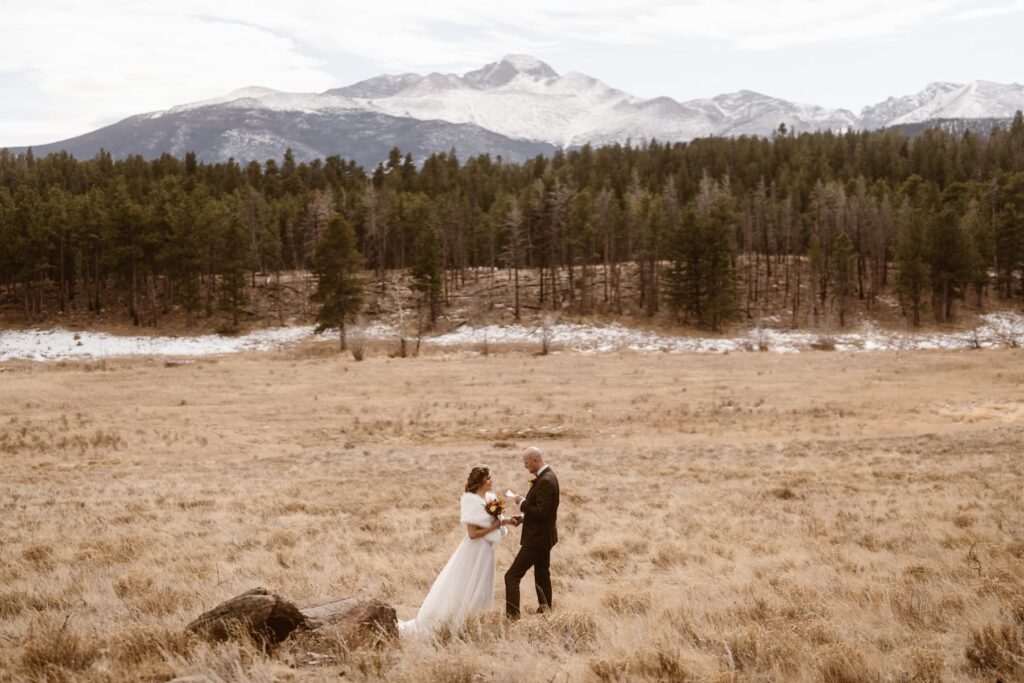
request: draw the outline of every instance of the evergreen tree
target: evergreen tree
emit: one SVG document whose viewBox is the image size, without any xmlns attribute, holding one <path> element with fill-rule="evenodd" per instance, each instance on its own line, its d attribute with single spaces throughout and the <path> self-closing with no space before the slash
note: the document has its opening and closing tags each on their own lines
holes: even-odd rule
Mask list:
<svg viewBox="0 0 1024 683">
<path fill-rule="evenodd" d="M 827 267 L 827 260 L 823 249 L 821 237 L 816 232 L 810 236 L 807 254 L 807 258 L 810 269 L 813 298 L 813 311 L 816 319 L 819 312 L 818 306 L 821 301 L 822 291 L 822 283 L 827 282 L 827 277 L 823 274 Z"/>
<path fill-rule="evenodd" d="M 201 233 L 202 224 L 200 219 L 201 207 L 207 200 L 202 188 L 180 196 L 177 205 L 172 207 L 170 218 L 171 234 L 168 244 L 163 254 L 163 268 L 169 277 L 172 288 L 171 300 L 182 306 L 185 312 L 187 328 L 192 326 L 195 314 L 202 304 L 200 278 L 203 267 L 203 245 L 204 237 Z"/>
<path fill-rule="evenodd" d="M 713 330 L 718 331 L 724 322 L 734 317 L 738 311 L 736 298 L 734 270 L 733 266 L 735 249 L 733 239 L 737 217 L 734 201 L 731 196 L 723 193 L 714 200 L 709 211 L 698 223 L 702 223 L 701 237 L 704 243 L 705 279 L 705 288 L 708 294 L 706 304 L 704 308 L 705 320 Z"/>
<path fill-rule="evenodd" d="M 932 282 L 932 301 L 936 320 L 944 323 L 952 318 L 952 302 L 957 293 L 962 291 L 970 277 L 971 259 L 970 244 L 966 239 L 955 210 L 951 207 L 946 207 L 939 216 L 929 219 L 926 240 L 926 255 Z"/>
<path fill-rule="evenodd" d="M 992 255 L 993 247 L 992 242 L 991 225 L 986 221 L 978 200 L 971 200 L 960 223 L 960 228 L 963 234 L 962 238 L 966 247 L 965 259 L 968 283 L 974 288 L 976 305 L 980 306 L 984 292 L 989 282 L 989 265 L 992 261 Z"/>
<path fill-rule="evenodd" d="M 314 271 L 317 281 L 316 289 L 311 298 L 321 305 L 316 315 L 317 324 L 315 330 L 319 334 L 336 327 L 339 332 L 340 351 L 346 351 L 346 325 L 358 314 L 362 307 L 363 283 L 360 274 L 364 261 L 356 246 L 356 236 L 351 224 L 339 214 L 331 218 L 321 236 L 314 259 Z"/>
<path fill-rule="evenodd" d="M 520 319 L 520 289 L 519 272 L 525 256 L 525 243 L 523 227 L 523 215 L 517 198 L 513 196 L 509 201 L 507 210 L 502 225 L 506 246 L 505 250 L 502 254 L 502 260 L 507 267 L 513 270 L 514 319 L 517 323 Z"/>
<path fill-rule="evenodd" d="M 856 254 L 853 243 L 848 233 L 844 231 L 839 236 L 836 241 L 831 265 L 833 270 L 833 296 L 837 305 L 840 328 L 845 326 L 849 298 L 855 288 L 855 264 Z"/>
<path fill-rule="evenodd" d="M 17 240 L 17 232 L 15 228 L 15 214 L 16 210 L 13 199 L 8 188 L 0 186 L 0 285 L 9 285 L 16 281 L 20 268 Z"/>
<path fill-rule="evenodd" d="M 911 208 L 907 198 L 898 215 L 897 236 L 895 255 L 897 271 L 896 285 L 905 309 L 909 305 L 912 318 L 912 323 L 915 327 L 920 325 L 923 296 L 929 281 L 929 269 L 926 257 L 925 244 L 926 227 L 924 218 L 919 211 Z"/>
<path fill-rule="evenodd" d="M 103 227 L 103 235 L 101 239 L 107 244 L 103 253 L 106 264 L 118 280 L 120 285 L 119 289 L 125 294 L 126 306 L 134 325 L 141 325 L 140 302 L 140 263 L 142 255 L 140 236 L 142 222 L 140 205 L 132 199 L 124 176 L 117 176 L 104 193 L 104 212 L 107 219 Z"/>
<path fill-rule="evenodd" d="M 665 276 L 667 294 L 670 306 L 682 321 L 691 313 L 699 320 L 703 320 L 703 310 L 706 299 L 701 267 L 703 259 L 701 239 L 696 216 L 692 208 L 687 207 L 680 213 L 677 226 L 669 237 L 669 251 L 671 265 Z"/>
<path fill-rule="evenodd" d="M 412 290 L 419 292 L 421 296 L 421 305 L 425 304 L 429 313 L 429 318 L 431 326 L 435 325 L 440 312 L 440 305 L 443 289 L 443 261 L 440 240 L 432 219 L 421 231 L 416 259 L 411 270 L 413 281 Z"/>
<path fill-rule="evenodd" d="M 219 294 L 219 304 L 221 309 L 230 313 L 232 317 L 232 328 L 237 329 L 243 307 L 248 303 L 246 279 L 254 264 L 251 235 L 242 218 L 236 198 L 227 198 L 219 203 L 215 210 L 217 234 L 215 258 L 215 268 L 220 273 Z"/>
<path fill-rule="evenodd" d="M 731 237 L 737 218 L 733 199 L 723 192 L 708 200 L 703 213 L 687 208 L 679 212 L 679 225 L 672 234 L 670 245 L 672 264 L 665 276 L 670 305 L 678 314 L 693 315 L 699 325 L 707 326 L 716 331 L 737 313 L 733 264 L 734 251 Z"/>
<path fill-rule="evenodd" d="M 998 278 L 997 283 L 1003 296 L 1010 298 L 1014 297 L 1017 275 L 1024 266 L 1024 171 L 1002 177 L 997 185 L 996 200 L 996 208 L 994 220 L 995 266 Z"/>
</svg>

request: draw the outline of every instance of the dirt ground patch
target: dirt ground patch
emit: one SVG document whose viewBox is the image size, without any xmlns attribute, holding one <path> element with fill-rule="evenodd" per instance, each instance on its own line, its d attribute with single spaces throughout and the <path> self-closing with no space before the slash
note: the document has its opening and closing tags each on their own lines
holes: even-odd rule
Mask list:
<svg viewBox="0 0 1024 683">
<path fill-rule="evenodd" d="M 477 680 L 988 680 L 1023 676 L 1018 649 L 1024 629 L 1024 510 L 1021 450 L 1024 440 L 1023 351 L 686 355 L 501 353 L 483 357 L 455 350 L 399 360 L 374 355 L 359 364 L 323 343 L 285 352 L 202 359 L 180 366 L 149 359 L 52 364 L 8 363 L 0 379 L 0 680 L 165 680 L 175 675 L 210 672 L 229 680 Z M 385 652 L 336 652 L 316 666 L 298 666 L 303 654 L 285 649 L 269 656 L 247 645 L 211 646 L 186 639 L 182 627 L 206 607 L 259 584 L 297 599 L 356 593 L 388 600 L 409 619 L 464 531 L 457 524 L 457 501 L 470 466 L 491 464 L 497 489 L 524 488 L 528 477 L 516 456 L 525 445 L 539 445 L 559 475 L 564 493 L 553 570 L 556 612 L 507 627 L 491 615 L 433 644 L 408 644 Z M 513 541 L 499 548 L 499 572 L 512 561 Z"/>
</svg>

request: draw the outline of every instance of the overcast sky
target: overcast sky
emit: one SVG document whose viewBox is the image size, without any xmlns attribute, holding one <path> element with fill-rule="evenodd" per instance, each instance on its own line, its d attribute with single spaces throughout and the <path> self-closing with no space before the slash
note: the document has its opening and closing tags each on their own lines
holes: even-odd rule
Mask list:
<svg viewBox="0 0 1024 683">
<path fill-rule="evenodd" d="M 889 96 L 914 93 L 933 81 L 965 82 L 978 79 L 1007 83 L 1023 81 L 1024 0 L 679 0 L 513 0 L 509 1 L 451 0 L 445 2 L 382 0 L 359 4 L 329 0 L 0 0 L 0 147 L 48 143 L 82 134 L 134 114 L 213 97 L 251 84 L 295 92 L 320 91 L 384 73 L 440 71 L 462 73 L 511 53 L 532 54 L 562 73 L 576 69 L 640 97 L 670 96 L 680 101 L 748 89 L 799 102 L 858 110 Z"/>
</svg>

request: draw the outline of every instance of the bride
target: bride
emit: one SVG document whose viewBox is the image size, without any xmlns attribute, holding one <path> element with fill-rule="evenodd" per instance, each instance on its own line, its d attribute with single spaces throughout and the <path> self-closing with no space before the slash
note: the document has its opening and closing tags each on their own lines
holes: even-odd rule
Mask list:
<svg viewBox="0 0 1024 683">
<path fill-rule="evenodd" d="M 485 507 L 488 502 L 497 498 L 491 491 L 492 481 L 488 467 L 479 466 L 471 469 L 461 501 L 460 522 L 467 525 L 467 534 L 436 579 L 415 618 L 398 624 L 400 634 L 404 637 L 430 634 L 445 621 L 459 627 L 468 614 L 492 610 L 494 596 L 496 548 L 508 530 L 506 526 L 515 524 L 514 520 L 490 515 Z"/>
</svg>

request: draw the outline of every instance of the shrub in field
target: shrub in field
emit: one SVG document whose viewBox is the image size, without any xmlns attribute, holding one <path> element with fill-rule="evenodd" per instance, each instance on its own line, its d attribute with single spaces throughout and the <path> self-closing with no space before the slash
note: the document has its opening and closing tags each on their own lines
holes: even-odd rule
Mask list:
<svg viewBox="0 0 1024 683">
<path fill-rule="evenodd" d="M 564 612 L 556 610 L 539 618 L 526 620 L 522 624 L 520 630 L 524 632 L 529 641 L 555 644 L 567 652 L 572 653 L 589 652 L 593 650 L 597 641 L 598 628 L 596 619 L 588 613 L 571 611 Z"/>
<path fill-rule="evenodd" d="M 23 591 L 16 590 L 0 593 L 0 619 L 10 619 L 20 614 L 28 606 L 29 596 Z"/>
<path fill-rule="evenodd" d="M 70 628 L 66 618 L 60 626 L 52 622 L 45 623 L 32 631 L 22 650 L 21 659 L 22 670 L 33 680 L 73 680 L 77 674 L 88 669 L 101 653 L 97 643 L 82 637 Z"/>
<path fill-rule="evenodd" d="M 971 669 L 980 674 L 1011 677 L 1015 679 L 1024 676 L 1024 603 L 1013 608 L 1008 618 L 1001 624 L 987 626 L 973 630 L 971 640 L 965 649 L 965 656 Z"/>
<path fill-rule="evenodd" d="M 631 592 L 620 590 L 616 590 L 605 595 L 602 600 L 602 604 L 611 611 L 617 614 L 628 614 L 637 615 L 646 613 L 650 607 L 652 601 L 650 593 L 644 592 Z"/>
<path fill-rule="evenodd" d="M 820 660 L 818 675 L 818 679 L 824 683 L 876 683 L 881 677 L 869 667 L 862 653 L 852 646 L 845 646 L 837 645 L 825 649 Z"/>
<path fill-rule="evenodd" d="M 822 351 L 834 351 L 836 348 L 835 338 L 830 335 L 821 335 L 810 345 L 812 349 Z"/>
<path fill-rule="evenodd" d="M 481 679 L 482 675 L 474 661 L 467 658 L 452 658 L 444 657 L 434 662 L 428 669 L 425 676 L 421 680 L 429 682 L 446 683 L 473 683 Z"/>
<path fill-rule="evenodd" d="M 646 680 L 669 681 L 681 683 L 692 680 L 699 680 L 698 676 L 690 675 L 678 649 L 670 645 L 658 643 L 639 649 L 630 655 L 619 658 L 598 658 L 590 661 L 590 670 L 598 680 L 607 682 L 630 681 L 639 679 Z"/>
</svg>

